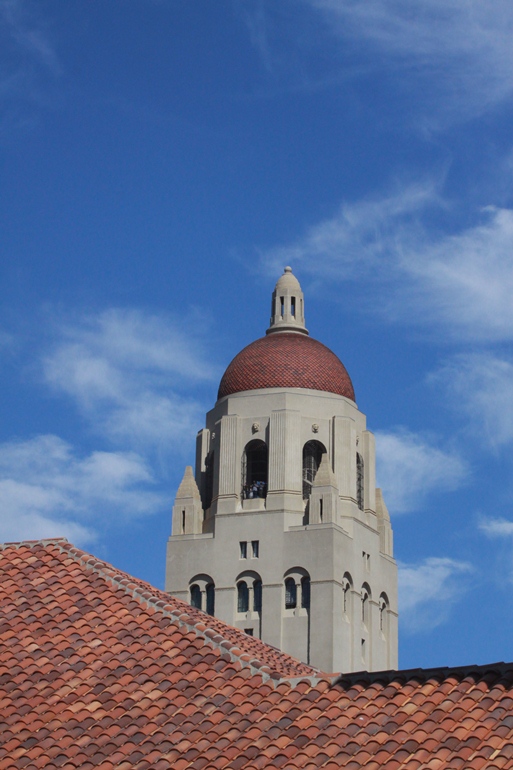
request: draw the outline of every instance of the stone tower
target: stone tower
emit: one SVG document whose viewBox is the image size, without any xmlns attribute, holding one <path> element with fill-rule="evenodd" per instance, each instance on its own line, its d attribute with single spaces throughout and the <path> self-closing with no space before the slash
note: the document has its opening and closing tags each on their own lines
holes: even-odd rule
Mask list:
<svg viewBox="0 0 513 770">
<path fill-rule="evenodd" d="M 167 546 L 166 590 L 211 614 L 329 673 L 397 668 L 397 568 L 394 560 L 390 519 L 380 490 L 375 488 L 375 450 L 373 434 L 366 429 L 366 416 L 357 408 L 351 379 L 342 363 L 330 349 L 310 337 L 305 325 L 303 291 L 288 266 L 273 291 L 270 327 L 265 336 L 248 345 L 231 361 L 220 383 L 217 403 L 206 415 L 206 427 L 198 432 L 195 473 L 187 467 L 173 507 L 172 533 Z"/>
</svg>

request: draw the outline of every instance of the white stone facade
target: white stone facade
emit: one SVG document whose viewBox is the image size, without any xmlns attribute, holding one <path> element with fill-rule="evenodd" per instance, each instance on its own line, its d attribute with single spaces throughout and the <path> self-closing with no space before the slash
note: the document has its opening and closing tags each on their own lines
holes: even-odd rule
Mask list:
<svg viewBox="0 0 513 770">
<path fill-rule="evenodd" d="M 366 419 L 350 398 L 315 389 L 270 387 L 238 392 L 221 397 L 206 417 L 206 427 L 198 433 L 195 478 L 188 468 L 174 502 L 172 531 L 167 550 L 166 590 L 328 673 L 397 668 L 397 568 L 394 560 L 390 519 L 380 491 L 376 489 L 374 436 L 366 428 Z M 284 277 L 290 285 L 293 278 L 294 315 L 285 319 L 289 334 L 297 317 L 297 334 L 305 334 L 303 296 L 296 279 L 287 271 Z M 274 327 L 284 320 L 283 287 L 278 283 L 273 299 L 272 333 L 281 333 Z"/>
</svg>

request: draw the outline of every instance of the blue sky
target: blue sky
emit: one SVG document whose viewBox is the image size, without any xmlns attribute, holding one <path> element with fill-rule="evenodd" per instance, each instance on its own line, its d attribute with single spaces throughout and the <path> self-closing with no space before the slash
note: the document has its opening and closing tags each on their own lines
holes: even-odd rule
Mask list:
<svg viewBox="0 0 513 770">
<path fill-rule="evenodd" d="M 358 402 L 378 440 L 378 478 L 392 516 L 401 587 L 401 667 L 482 663 L 513 658 L 513 130 L 513 6 L 509 0 L 383 0 L 0 0 L 0 353 L 4 372 L 0 386 L 0 541 L 60 535 L 162 588 L 173 496 L 186 464 L 193 462 L 195 434 L 216 397 L 218 381 L 232 356 L 266 330 L 271 289 L 285 264 L 291 264 L 305 291 L 308 329 L 340 356 L 352 376 Z"/>
</svg>

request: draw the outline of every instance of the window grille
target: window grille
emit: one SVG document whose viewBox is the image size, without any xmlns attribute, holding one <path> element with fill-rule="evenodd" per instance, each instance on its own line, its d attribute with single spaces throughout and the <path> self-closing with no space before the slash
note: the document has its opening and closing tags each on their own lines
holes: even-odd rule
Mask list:
<svg viewBox="0 0 513 770">
<path fill-rule="evenodd" d="M 242 581 L 237 584 L 237 611 L 240 613 L 247 613 L 249 610 L 249 590 L 246 581 Z"/>
<path fill-rule="evenodd" d="M 313 483 L 322 458 L 322 454 L 326 452 L 325 448 L 319 441 L 309 441 L 304 445 L 303 452 L 303 499 L 307 500 L 310 496 Z"/>
<path fill-rule="evenodd" d="M 356 486 L 357 504 L 359 509 L 363 511 L 364 509 L 364 464 L 363 457 L 357 452 L 356 459 L 356 471 L 357 475 L 356 482 Z"/>
<path fill-rule="evenodd" d="M 201 610 L 201 603 L 202 605 L 201 596 L 201 591 L 198 585 L 195 584 L 190 587 L 190 602 L 191 606 Z"/>
<path fill-rule="evenodd" d="M 297 589 L 295 581 L 293 578 L 287 578 L 285 582 L 285 609 L 292 609 L 296 608 L 297 604 Z"/>
<path fill-rule="evenodd" d="M 242 484 L 241 497 L 244 499 L 261 498 L 265 498 L 267 494 L 268 470 L 268 449 L 266 443 L 260 440 L 256 439 L 248 443 L 242 455 L 241 472 L 241 478 Z"/>
</svg>

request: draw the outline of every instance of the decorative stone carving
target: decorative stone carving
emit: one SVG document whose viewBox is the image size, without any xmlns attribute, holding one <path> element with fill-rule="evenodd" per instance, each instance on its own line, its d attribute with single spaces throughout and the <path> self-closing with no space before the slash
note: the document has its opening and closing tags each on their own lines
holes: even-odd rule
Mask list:
<svg viewBox="0 0 513 770">
<path fill-rule="evenodd" d="M 312 432 L 314 433 L 318 433 L 319 431 L 319 425 L 317 423 L 313 423 L 315 424 L 312 424 Z"/>
<path fill-rule="evenodd" d="M 255 433 L 259 432 L 260 430 L 260 423 L 258 422 L 254 422 L 252 425 L 252 432 Z"/>
</svg>

